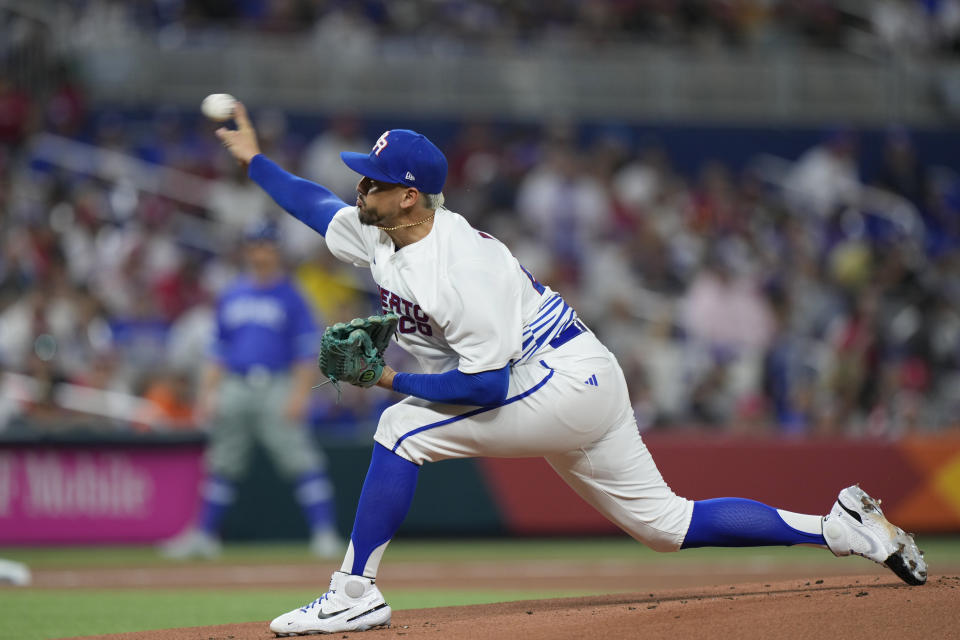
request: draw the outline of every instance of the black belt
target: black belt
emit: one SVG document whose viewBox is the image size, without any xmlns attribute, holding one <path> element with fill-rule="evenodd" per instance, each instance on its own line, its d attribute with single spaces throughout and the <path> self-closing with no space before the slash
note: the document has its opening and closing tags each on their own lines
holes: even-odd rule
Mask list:
<svg viewBox="0 0 960 640">
<path fill-rule="evenodd" d="M 558 348 L 577 336 L 587 331 L 586 327 L 578 320 L 576 320 L 562 331 L 553 339 L 548 344 L 553 348 Z"/>
</svg>

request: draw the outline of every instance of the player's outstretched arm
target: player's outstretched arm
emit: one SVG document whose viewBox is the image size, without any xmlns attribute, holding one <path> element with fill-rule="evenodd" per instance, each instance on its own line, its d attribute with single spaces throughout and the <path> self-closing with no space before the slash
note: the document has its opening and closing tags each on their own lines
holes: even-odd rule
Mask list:
<svg viewBox="0 0 960 640">
<path fill-rule="evenodd" d="M 284 170 L 261 153 L 254 128 L 243 105 L 238 102 L 235 107 L 234 117 L 238 130 L 231 130 L 224 127 L 217 130 L 216 134 L 230 153 L 243 165 L 248 167 L 248 175 L 283 209 L 322 235 L 326 235 L 327 229 L 335 214 L 348 205 L 324 186 L 297 177 Z"/>
<path fill-rule="evenodd" d="M 289 213 L 325 237 L 329 225 L 336 213 L 348 205 L 333 193 L 321 185 L 305 180 L 287 172 L 260 153 L 252 159 L 248 172 L 249 177 L 268 193 L 277 204 Z"/>
</svg>

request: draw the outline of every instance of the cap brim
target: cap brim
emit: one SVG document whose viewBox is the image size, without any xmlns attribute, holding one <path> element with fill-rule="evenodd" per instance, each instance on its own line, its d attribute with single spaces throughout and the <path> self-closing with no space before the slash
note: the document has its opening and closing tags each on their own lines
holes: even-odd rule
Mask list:
<svg viewBox="0 0 960 640">
<path fill-rule="evenodd" d="M 396 179 L 388 175 L 379 169 L 370 159 L 368 154 L 344 151 L 340 153 L 341 160 L 351 169 L 361 175 L 381 182 L 390 183 L 399 183 Z"/>
</svg>

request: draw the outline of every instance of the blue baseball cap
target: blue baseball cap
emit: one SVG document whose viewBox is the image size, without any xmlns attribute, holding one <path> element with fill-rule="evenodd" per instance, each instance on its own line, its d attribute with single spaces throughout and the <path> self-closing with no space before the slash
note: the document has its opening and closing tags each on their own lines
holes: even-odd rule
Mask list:
<svg viewBox="0 0 960 640">
<path fill-rule="evenodd" d="M 369 154 L 353 152 L 341 152 L 341 158 L 346 165 L 354 171 L 362 175 L 385 183 L 402 184 L 430 194 L 441 193 L 445 181 L 448 167 L 446 158 L 440 150 L 422 134 L 406 129 L 392 129 L 382 134 Z"/>
<path fill-rule="evenodd" d="M 280 231 L 278 226 L 275 222 L 267 220 L 268 221 L 259 221 L 252 224 L 245 229 L 244 234 L 244 240 L 249 243 L 279 243 L 280 239 Z"/>
</svg>

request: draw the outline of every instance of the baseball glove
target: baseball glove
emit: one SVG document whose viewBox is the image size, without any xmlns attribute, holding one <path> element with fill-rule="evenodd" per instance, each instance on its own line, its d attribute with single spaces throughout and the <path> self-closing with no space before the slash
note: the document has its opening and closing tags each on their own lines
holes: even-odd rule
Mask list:
<svg viewBox="0 0 960 640">
<path fill-rule="evenodd" d="M 344 382 L 361 387 L 371 387 L 380 379 L 385 364 L 382 356 L 396 329 L 399 317 L 396 313 L 354 319 L 348 323 L 338 323 L 328 327 L 322 336 L 318 361 L 318 365 L 323 374 L 336 385 L 340 382 Z"/>
</svg>

